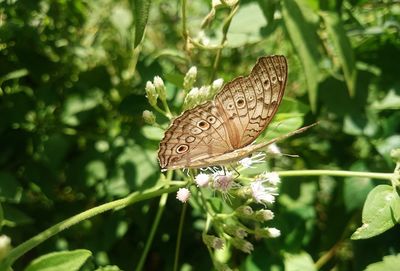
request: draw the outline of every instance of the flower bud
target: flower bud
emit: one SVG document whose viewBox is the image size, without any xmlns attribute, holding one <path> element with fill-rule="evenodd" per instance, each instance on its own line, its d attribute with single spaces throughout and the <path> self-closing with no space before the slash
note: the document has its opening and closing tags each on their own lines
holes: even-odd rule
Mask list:
<svg viewBox="0 0 400 271">
<path fill-rule="evenodd" d="M 155 88 L 159 97 L 162 101 L 165 101 L 166 99 L 166 88 L 163 81 L 160 76 L 155 76 L 153 81 L 154 83 Z"/>
<path fill-rule="evenodd" d="M 148 100 L 150 105 L 155 106 L 157 103 L 158 93 L 157 95 L 156 89 L 152 82 L 148 81 L 146 84 L 146 89 L 145 87 L 146 92 L 146 96 Z"/>
<path fill-rule="evenodd" d="M 220 238 L 213 235 L 202 234 L 203 242 L 209 247 L 211 247 L 215 249 L 222 249 L 225 243 L 223 239 Z"/>
<path fill-rule="evenodd" d="M 8 236 L 4 235 L 1 235 L 0 238 L 0 261 L 6 257 L 11 249 L 11 240 Z"/>
<path fill-rule="evenodd" d="M 195 83 L 197 75 L 197 68 L 194 66 L 189 69 L 184 78 L 183 87 L 185 91 L 189 91 L 193 86 L 194 82 Z"/>
<path fill-rule="evenodd" d="M 261 222 L 272 220 L 274 218 L 274 214 L 271 210 L 261 209 L 263 210 L 258 210 L 254 215 L 254 219 Z"/>
<path fill-rule="evenodd" d="M 252 216 L 253 212 L 252 208 L 249 206 L 242 206 L 238 207 L 235 211 L 238 216 L 244 218 L 250 218 Z"/>
<path fill-rule="evenodd" d="M 235 237 L 243 239 L 243 238 L 247 236 L 248 233 L 247 232 L 244 228 L 236 225 L 225 225 L 224 228 L 225 232 L 230 235 Z"/>
<path fill-rule="evenodd" d="M 246 253 L 250 254 L 254 249 L 254 247 L 251 243 L 244 239 L 236 238 L 232 238 L 231 241 L 232 245 L 238 249 Z"/>
<path fill-rule="evenodd" d="M 144 120 L 147 124 L 152 125 L 155 123 L 156 119 L 156 118 L 153 112 L 148 110 L 144 110 L 142 114 L 142 116 Z"/>
<path fill-rule="evenodd" d="M 255 236 L 259 237 L 268 238 L 275 238 L 280 236 L 280 231 L 278 229 L 274 228 L 270 228 L 266 227 L 267 228 L 259 228 L 255 229 Z"/>
</svg>

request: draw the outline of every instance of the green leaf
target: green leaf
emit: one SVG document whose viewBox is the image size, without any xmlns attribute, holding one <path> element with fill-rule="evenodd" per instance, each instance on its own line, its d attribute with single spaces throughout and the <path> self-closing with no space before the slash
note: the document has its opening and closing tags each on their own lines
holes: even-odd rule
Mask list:
<svg viewBox="0 0 400 271">
<path fill-rule="evenodd" d="M 143 38 L 148 19 L 150 10 L 151 2 L 151 0 L 134 0 L 134 5 L 133 9 L 134 9 L 135 31 L 135 38 L 134 47 L 136 48 L 141 42 Z"/>
<path fill-rule="evenodd" d="M 350 96 L 354 97 L 355 93 L 356 83 L 356 71 L 355 60 L 353 52 L 350 41 L 345 31 L 340 16 L 335 12 L 321 12 L 321 15 L 324 21 L 326 26 L 327 32 L 331 41 L 337 57 L 340 64 L 342 68 L 349 93 Z"/>
<path fill-rule="evenodd" d="M 317 104 L 317 95 L 319 71 L 318 66 L 318 60 L 319 58 L 317 45 L 321 42 L 317 39 L 316 28 L 306 20 L 306 16 L 302 11 L 296 1 L 290 0 L 282 0 L 282 11 L 284 24 L 293 46 L 297 53 L 301 61 L 308 88 L 308 93 L 312 111 L 315 112 Z"/>
<path fill-rule="evenodd" d="M 369 238 L 380 234 L 396 225 L 400 219 L 400 199 L 398 195 L 394 190 L 392 186 L 386 185 L 379 185 L 372 190 L 369 194 L 364 205 L 362 216 L 363 225 L 356 230 L 351 237 L 352 240 Z"/>
<path fill-rule="evenodd" d="M 400 265 L 400 254 L 396 254 L 398 255 L 392 255 L 383 257 L 383 261 L 374 263 L 367 266 L 368 267 L 364 270 L 367 271 L 393 271 L 398 270 L 398 269 Z"/>
<path fill-rule="evenodd" d="M 58 252 L 50 253 L 42 256 L 38 258 L 31 262 L 29 266 L 24 271 L 54 271 L 74 271 L 74 270 L 78 271 L 82 266 L 88 259 L 93 254 L 88 250 L 78 249 L 80 250 Z"/>
<path fill-rule="evenodd" d="M 285 271 L 301 271 L 306 270 L 310 271 L 317 270 L 315 267 L 312 257 L 307 253 L 306 252 L 302 252 L 297 254 L 292 254 L 286 253 L 284 257 L 284 259 Z"/>
<path fill-rule="evenodd" d="M 253 2 L 249 4 L 241 6 L 236 14 L 233 18 L 231 23 L 227 37 L 228 41 L 227 45 L 234 48 L 244 46 L 245 44 L 258 42 L 262 39 L 261 30 L 262 27 L 266 26 L 267 22 L 259 5 Z"/>
</svg>

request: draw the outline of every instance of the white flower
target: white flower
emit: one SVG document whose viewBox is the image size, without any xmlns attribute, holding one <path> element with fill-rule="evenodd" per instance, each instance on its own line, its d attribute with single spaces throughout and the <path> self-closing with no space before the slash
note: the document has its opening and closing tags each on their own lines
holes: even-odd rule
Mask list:
<svg viewBox="0 0 400 271">
<path fill-rule="evenodd" d="M 186 203 L 189 198 L 191 193 L 190 192 L 187 188 L 181 188 L 177 191 L 177 195 L 176 198 L 183 203 Z"/>
<path fill-rule="evenodd" d="M 239 163 L 240 164 L 245 168 L 252 168 L 252 165 L 255 164 L 263 162 L 265 158 L 265 154 L 263 153 L 258 153 L 250 157 L 246 157 L 240 160 Z"/>
<path fill-rule="evenodd" d="M 282 154 L 279 148 L 276 143 L 271 143 L 273 144 L 268 145 L 267 149 L 269 150 L 267 151 L 273 154 L 280 155 Z"/>
<path fill-rule="evenodd" d="M 281 234 L 280 230 L 275 228 L 268 228 L 268 230 L 270 237 L 275 238 L 280 236 Z"/>
<path fill-rule="evenodd" d="M 280 178 L 278 173 L 276 172 L 266 172 L 262 174 L 262 177 L 266 179 L 266 181 L 270 183 L 271 185 L 275 186 L 279 184 L 280 182 Z"/>
<path fill-rule="evenodd" d="M 198 174 L 195 178 L 195 182 L 198 187 L 204 187 L 208 186 L 209 180 L 210 180 L 210 176 L 209 175 L 204 173 L 202 173 Z"/>
<path fill-rule="evenodd" d="M 275 195 L 277 195 L 276 190 L 275 188 L 265 187 L 264 188 L 263 182 L 264 184 L 265 180 L 255 180 L 250 184 L 252 196 L 254 200 L 258 203 L 269 203 L 271 204 L 275 202 Z"/>
<path fill-rule="evenodd" d="M 225 172 L 221 170 L 222 171 L 218 171 L 213 174 L 213 187 L 218 190 L 224 193 L 228 192 L 232 187 L 234 184 L 233 177 L 233 173 L 228 171 Z"/>
</svg>

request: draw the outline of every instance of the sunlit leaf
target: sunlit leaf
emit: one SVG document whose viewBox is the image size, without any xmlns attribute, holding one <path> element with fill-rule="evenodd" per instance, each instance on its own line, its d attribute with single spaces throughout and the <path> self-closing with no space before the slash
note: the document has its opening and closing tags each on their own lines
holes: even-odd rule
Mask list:
<svg viewBox="0 0 400 271">
<path fill-rule="evenodd" d="M 391 255 L 383 257 L 383 260 L 379 262 L 378 262 L 368 265 L 365 271 L 389 271 L 394 270 L 392 271 L 398 270 L 398 269 L 400 265 L 400 254 L 396 254 L 398 255 Z"/>
<path fill-rule="evenodd" d="M 254 43 L 260 41 L 262 38 L 260 31 L 261 28 L 267 24 L 266 20 L 260 7 L 257 3 L 253 2 L 246 5 L 241 6 L 231 22 L 228 34 L 228 47 L 239 47 L 249 43 Z"/>
<path fill-rule="evenodd" d="M 135 31 L 135 38 L 134 47 L 137 47 L 141 42 L 143 38 L 148 19 L 150 11 L 151 4 L 151 0 L 133 0 L 134 4 L 133 9 L 134 9 Z"/>
<path fill-rule="evenodd" d="M 335 51 L 339 62 L 343 70 L 344 75 L 345 79 L 349 92 L 350 96 L 355 96 L 356 80 L 356 69 L 354 56 L 350 41 L 345 31 L 340 16 L 335 12 L 331 12 L 325 11 L 321 13 L 322 17 L 324 20 L 330 40 L 331 41 Z"/>
<path fill-rule="evenodd" d="M 50 271 L 78 271 L 89 258 L 92 254 L 90 251 L 81 249 L 80 250 L 68 251 L 50 253 L 42 256 L 32 261 L 30 265 L 24 271 L 45 271 L 43 270 Z"/>
<path fill-rule="evenodd" d="M 319 43 L 316 33 L 316 28 L 311 26 L 309 22 L 307 22 L 304 15 L 296 2 L 292 0 L 284 0 L 282 9 L 284 23 L 291 41 L 301 61 L 308 88 L 309 99 L 312 110 L 316 111 L 318 81 L 319 76 L 318 59 L 318 50 L 317 46 Z"/>
<path fill-rule="evenodd" d="M 356 230 L 351 237 L 352 240 L 369 238 L 380 234 L 391 228 L 400 221 L 400 198 L 392 186 L 386 185 L 379 185 L 370 192 L 365 202 L 362 215 L 362 221 L 363 225 Z"/>
<path fill-rule="evenodd" d="M 315 266 L 312 258 L 308 253 L 304 252 L 301 252 L 297 254 L 291 254 L 287 253 L 284 255 L 284 259 L 285 271 L 302 271 L 306 270 L 310 271 L 317 270 Z"/>
</svg>

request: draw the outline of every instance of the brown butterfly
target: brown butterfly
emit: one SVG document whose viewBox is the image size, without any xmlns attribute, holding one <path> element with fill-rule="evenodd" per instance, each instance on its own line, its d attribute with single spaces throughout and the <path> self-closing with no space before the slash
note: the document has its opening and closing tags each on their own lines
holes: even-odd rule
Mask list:
<svg viewBox="0 0 400 271">
<path fill-rule="evenodd" d="M 270 123 L 276 112 L 284 94 L 286 84 L 288 67 L 286 58 L 282 56 L 269 56 L 258 59 L 249 76 L 239 77 L 224 85 L 214 99 L 186 111 L 174 120 L 166 132 L 160 144 L 158 155 L 159 162 L 162 170 L 185 168 L 200 168 L 226 164 L 243 158 L 277 141 L 303 131 L 311 126 L 302 128 L 267 142 L 250 145 Z"/>
</svg>

